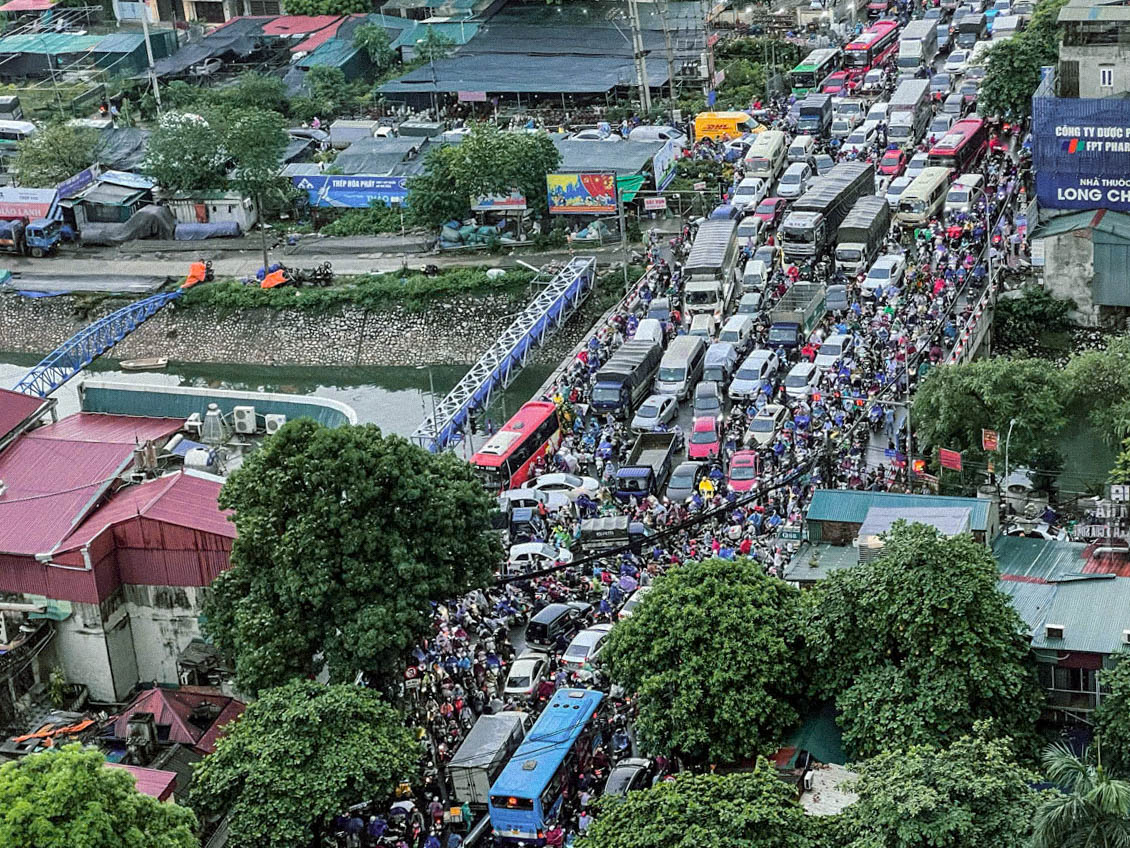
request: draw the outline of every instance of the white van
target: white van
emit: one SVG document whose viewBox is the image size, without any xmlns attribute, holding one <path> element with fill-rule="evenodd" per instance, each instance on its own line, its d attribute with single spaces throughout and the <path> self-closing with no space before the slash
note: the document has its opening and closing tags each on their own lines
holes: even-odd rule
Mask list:
<svg viewBox="0 0 1130 848">
<path fill-rule="evenodd" d="M 658 319 L 650 318 L 646 318 L 639 321 L 635 332 L 632 338 L 638 341 L 648 341 L 663 345 L 665 336 L 662 324 Z"/>
<path fill-rule="evenodd" d="M 962 174 L 950 187 L 945 200 L 945 213 L 968 213 L 972 210 L 983 193 L 983 175 L 979 173 Z"/>
<path fill-rule="evenodd" d="M 811 166 L 803 161 L 789 165 L 778 185 L 777 194 L 781 197 L 794 199 L 800 197 L 806 190 L 813 175 Z"/>
<path fill-rule="evenodd" d="M 751 259 L 746 262 L 743 273 L 742 284 L 742 288 L 744 292 L 759 291 L 764 288 L 768 281 L 768 270 L 764 261 L 757 259 Z"/>
<path fill-rule="evenodd" d="M 660 125 L 641 125 L 629 131 L 628 140 L 634 142 L 658 142 L 673 140 L 677 146 L 685 146 L 687 139 L 686 134 L 672 126 Z"/>
<path fill-rule="evenodd" d="M 758 134 L 745 156 L 746 170 L 746 175 L 771 181 L 777 177 L 786 164 L 787 145 L 785 132 L 770 130 Z"/>
<path fill-rule="evenodd" d="M 731 343 L 739 354 L 743 354 L 753 345 L 754 319 L 749 315 L 734 315 L 728 319 L 719 334 L 718 341 Z"/>
<path fill-rule="evenodd" d="M 790 164 L 795 163 L 807 163 L 812 164 L 814 161 L 816 142 L 814 137 L 810 135 L 799 135 L 793 139 L 792 144 L 788 147 L 787 159 Z"/>
<path fill-rule="evenodd" d="M 917 226 L 926 222 L 940 211 L 948 193 L 950 172 L 948 168 L 940 167 L 925 167 L 900 196 L 896 217 L 903 226 Z"/>
<path fill-rule="evenodd" d="M 680 400 L 687 398 L 691 387 L 702 376 L 707 345 L 703 338 L 696 336 L 687 335 L 675 337 L 661 359 L 654 388 L 657 393 L 671 395 Z M 713 321 L 713 315 L 700 316 Z"/>
<path fill-rule="evenodd" d="M 17 120 L 0 120 L 0 142 L 19 142 L 29 137 L 38 131 L 35 124 L 30 122 Z"/>
</svg>

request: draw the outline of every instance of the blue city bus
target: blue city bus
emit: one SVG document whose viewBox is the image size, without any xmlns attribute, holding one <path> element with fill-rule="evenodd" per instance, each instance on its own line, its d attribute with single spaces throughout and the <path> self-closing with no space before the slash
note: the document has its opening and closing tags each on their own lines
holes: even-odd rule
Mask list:
<svg viewBox="0 0 1130 848">
<path fill-rule="evenodd" d="M 489 812 L 494 836 L 508 842 L 523 842 L 529 845 L 543 845 L 547 822 L 551 822 L 560 810 L 563 790 L 571 775 L 587 769 L 595 748 L 601 743 L 600 730 L 591 726 L 591 720 L 604 696 L 599 691 L 563 688 L 556 692 L 490 789 Z"/>
</svg>

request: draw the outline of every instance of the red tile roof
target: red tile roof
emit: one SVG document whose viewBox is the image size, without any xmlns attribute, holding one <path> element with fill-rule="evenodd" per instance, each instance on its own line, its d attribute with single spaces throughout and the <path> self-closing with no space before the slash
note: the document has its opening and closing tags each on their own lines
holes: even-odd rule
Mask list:
<svg viewBox="0 0 1130 848">
<path fill-rule="evenodd" d="M 177 777 L 175 772 L 108 762 L 105 766 L 120 769 L 128 772 L 135 778 L 137 791 L 165 802 L 172 797 Z"/>
<path fill-rule="evenodd" d="M 46 406 L 48 402 L 41 398 L 5 389 L 0 389 L 0 440 L 8 434 L 38 410 Z"/>
<path fill-rule="evenodd" d="M 155 725 L 169 725 L 168 741 L 182 743 L 206 754 L 214 750 L 215 742 L 225 725 L 244 711 L 245 705 L 234 698 L 195 690 L 191 686 L 176 690 L 156 688 L 141 692 L 127 708 L 113 720 L 113 736 L 118 739 L 126 739 L 129 718 L 137 712 L 148 712 L 154 715 Z M 219 716 L 207 729 L 202 729 L 191 722 L 190 718 L 194 709 L 204 703 L 213 704 L 221 709 Z"/>
<path fill-rule="evenodd" d="M 0 7 L 0 12 L 41 11 L 48 10 L 55 6 L 58 0 L 11 0 Z"/>
<path fill-rule="evenodd" d="M 296 16 L 283 16 L 263 25 L 263 34 L 275 36 L 309 35 L 309 37 L 290 47 L 291 52 L 310 52 L 336 35 L 338 30 L 347 17 L 330 15 L 308 16 L 294 15 Z"/>
</svg>

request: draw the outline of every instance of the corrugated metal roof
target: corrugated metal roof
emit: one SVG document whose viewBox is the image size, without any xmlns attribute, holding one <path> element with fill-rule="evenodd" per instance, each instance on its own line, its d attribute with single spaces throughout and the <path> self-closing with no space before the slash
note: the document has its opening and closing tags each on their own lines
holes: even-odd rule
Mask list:
<svg viewBox="0 0 1130 848">
<path fill-rule="evenodd" d="M 1032 637 L 1032 647 L 1039 649 L 1109 654 L 1121 651 L 1124 643 L 1122 632 L 1130 629 L 1130 580 L 1116 577 L 1107 577 L 1053 584 L 1055 591 L 1042 626 L 1035 628 Z M 1065 636 L 1061 639 L 1048 639 L 1045 627 L 1051 624 L 1063 625 Z"/>
<path fill-rule="evenodd" d="M 1055 216 L 1041 221 L 1029 238 L 1036 239 L 1061 235 L 1082 229 L 1091 229 L 1095 232 L 1109 235 L 1117 239 L 1130 241 L 1130 214 L 1103 209 L 1098 210 L 1088 210 Z"/>
<path fill-rule="evenodd" d="M 1000 571 L 1004 574 L 1013 575 L 1044 581 L 1052 581 L 1058 578 L 1083 572 L 1086 562 L 1086 543 L 1005 536 L 1001 536 L 993 544 L 993 552 L 998 561 Z"/>
<path fill-rule="evenodd" d="M 106 37 L 102 35 L 84 35 L 65 33 L 22 33 L 8 36 L 0 39 L 0 54 L 23 53 L 51 55 L 82 53 L 91 50 Z"/>
<path fill-rule="evenodd" d="M 118 763 L 106 762 L 107 767 L 120 769 L 126 771 L 134 777 L 137 791 L 161 801 L 165 801 L 171 798 L 177 778 L 177 774 L 173 772 Z"/>
<path fill-rule="evenodd" d="M 613 171 L 619 174 L 635 174 L 645 169 L 666 142 L 611 142 L 568 140 L 565 136 L 554 134 L 552 139 L 561 156 L 561 162 L 557 170 L 564 172 L 575 171 Z"/>
<path fill-rule="evenodd" d="M 1057 585 L 1027 580 L 1021 580 L 1004 578 L 998 582 L 999 589 L 1008 595 L 1013 606 L 1028 626 L 1030 635 L 1043 628 L 1047 611 L 1057 591 Z"/>
<path fill-rule="evenodd" d="M 214 749 L 215 740 L 223 725 L 243 712 L 246 705 L 228 696 L 202 693 L 185 688 L 174 690 L 155 688 L 140 693 L 123 712 L 113 719 L 113 734 L 116 739 L 126 739 L 129 718 L 136 713 L 143 712 L 153 713 L 156 725 L 165 725 L 169 727 L 168 741 L 182 743 L 198 749 L 205 753 L 211 753 Z M 193 711 L 202 704 L 210 704 L 220 708 L 219 715 L 206 731 L 189 721 Z"/>
<path fill-rule="evenodd" d="M 806 516 L 809 521 L 829 521 L 862 524 L 871 507 L 918 509 L 941 508 L 968 508 L 970 512 L 970 526 L 973 531 L 986 531 L 988 524 L 989 501 L 971 498 L 846 490 L 832 490 L 820 489 L 814 493 Z"/>
<path fill-rule="evenodd" d="M 122 32 L 105 36 L 93 49 L 93 53 L 106 54 L 129 54 L 141 47 L 144 43 L 144 37 L 143 33 Z"/>
<path fill-rule="evenodd" d="M 44 399 L 6 389 L 0 389 L 0 441 L 18 426 L 48 404 Z"/>
<path fill-rule="evenodd" d="M 836 546 L 828 544 L 802 545 L 786 566 L 784 580 L 808 583 L 824 579 L 836 571 L 858 565 L 858 550 L 853 546 Z"/>
<path fill-rule="evenodd" d="M 36 438 L 135 445 L 150 439 L 157 439 L 174 434 L 183 426 L 185 420 L 176 418 L 153 418 L 85 412 L 66 417 L 55 423 L 36 429 L 33 434 Z"/>
</svg>

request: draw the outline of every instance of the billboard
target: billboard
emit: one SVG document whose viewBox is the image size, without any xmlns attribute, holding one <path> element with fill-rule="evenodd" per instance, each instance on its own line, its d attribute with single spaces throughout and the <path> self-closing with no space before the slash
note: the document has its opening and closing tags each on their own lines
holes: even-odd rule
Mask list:
<svg viewBox="0 0 1130 848">
<path fill-rule="evenodd" d="M 611 173 L 559 173 L 547 175 L 547 183 L 549 210 L 551 214 L 614 214 L 618 211 L 615 184 L 615 175 Z"/>
<path fill-rule="evenodd" d="M 1034 97 L 1033 102 L 1033 166 L 1036 173 L 1037 200 L 1042 208 L 1086 210 L 1100 208 L 1130 212 L 1130 101 L 1118 99 Z"/>
<path fill-rule="evenodd" d="M 0 219 L 9 220 L 24 218 L 31 220 L 55 217 L 57 197 L 56 189 L 8 187 L 0 188 Z"/>
<path fill-rule="evenodd" d="M 404 203 L 407 196 L 407 178 L 359 175 L 312 175 L 292 177 L 293 182 L 297 188 L 307 191 L 310 205 L 319 207 L 368 208 L 374 200 L 389 206 L 399 203 Z"/>
<path fill-rule="evenodd" d="M 669 139 L 653 158 L 653 172 L 657 191 L 663 191 L 675 176 L 676 172 L 676 154 L 675 143 Z"/>
<path fill-rule="evenodd" d="M 471 198 L 471 211 L 493 211 L 498 212 L 523 211 L 527 209 L 526 197 L 516 190 L 512 190 L 508 195 L 484 195 Z"/>
</svg>

